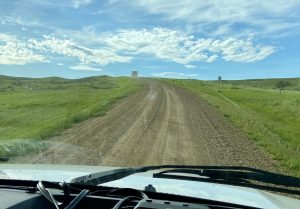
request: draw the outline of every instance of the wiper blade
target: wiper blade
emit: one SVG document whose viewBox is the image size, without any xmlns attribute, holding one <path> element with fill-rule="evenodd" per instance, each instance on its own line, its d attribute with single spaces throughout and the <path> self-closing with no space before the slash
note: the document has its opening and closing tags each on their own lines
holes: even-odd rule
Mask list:
<svg viewBox="0 0 300 209">
<path fill-rule="evenodd" d="M 146 172 L 151 170 L 166 169 L 220 169 L 246 169 L 254 172 L 257 171 L 257 172 L 261 170 L 259 170 L 254 168 L 235 166 L 210 166 L 178 165 L 161 165 L 159 166 L 150 166 L 131 168 L 127 168 L 115 169 L 107 171 L 99 172 L 90 174 L 75 178 L 70 181 L 72 183 L 82 183 L 92 185 L 96 185 L 116 180 L 121 179 L 130 175 L 138 173 Z"/>
<path fill-rule="evenodd" d="M 90 174 L 72 179 L 71 179 L 70 183 L 82 183 L 88 185 L 97 185 L 116 180 L 121 179 L 128 176 L 132 174 L 144 172 L 151 170 L 155 170 L 159 168 L 154 168 L 157 166 L 151 166 L 147 167 L 129 168 L 115 169 L 107 171 L 99 172 Z"/>
<path fill-rule="evenodd" d="M 238 167 L 231 167 L 224 169 L 224 167 L 219 167 L 219 168 L 193 169 L 176 169 L 166 170 L 153 174 L 153 178 L 162 178 L 182 180 L 197 181 L 203 182 L 223 184 L 237 186 L 241 186 L 251 188 L 259 189 L 276 192 L 280 192 L 289 194 L 300 195 L 300 179 L 298 178 L 266 171 L 244 167 L 236 169 Z M 189 174 L 198 175 L 199 177 L 192 176 L 182 175 L 183 174 Z"/>
<path fill-rule="evenodd" d="M 226 167 L 228 168 L 220 167 L 215 168 L 211 167 L 203 169 L 177 169 L 165 170 L 159 173 L 153 174 L 153 177 L 157 177 L 162 174 L 175 174 L 173 173 L 190 174 L 198 175 L 201 177 L 205 177 L 216 180 L 221 180 L 229 182 L 244 182 L 257 181 L 265 183 L 275 184 L 279 186 L 283 186 L 300 187 L 300 178 L 270 172 L 256 169 L 255 170 L 244 167 L 240 168 L 234 167 Z"/>
<path fill-rule="evenodd" d="M 300 191 L 285 189 L 277 187 L 273 190 L 268 186 L 263 186 L 256 183 L 256 182 L 260 182 L 268 184 L 272 184 L 278 186 L 286 186 L 300 188 L 300 179 L 295 177 L 270 172 L 254 168 L 239 166 L 201 166 L 179 165 L 162 165 L 160 166 L 151 166 L 132 168 L 115 169 L 113 170 L 91 174 L 73 179 L 72 178 L 71 183 L 80 183 L 93 185 L 97 185 L 116 180 L 121 179 L 130 175 L 160 169 L 173 169 L 171 170 L 166 170 L 152 175 L 155 178 L 161 178 L 180 179 L 198 181 L 215 183 L 249 187 L 253 188 L 269 190 L 270 191 L 277 191 L 287 193 L 300 195 Z M 180 173 L 201 175 L 199 177 L 194 177 L 178 175 L 172 175 L 175 173 Z"/>
</svg>

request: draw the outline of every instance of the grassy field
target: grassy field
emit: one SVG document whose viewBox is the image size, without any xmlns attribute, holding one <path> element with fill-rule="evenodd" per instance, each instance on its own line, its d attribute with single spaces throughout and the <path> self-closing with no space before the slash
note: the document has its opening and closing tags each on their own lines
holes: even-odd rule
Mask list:
<svg viewBox="0 0 300 209">
<path fill-rule="evenodd" d="M 84 120 L 88 118 L 105 114 L 111 104 L 123 97 L 124 97 L 140 88 L 138 81 L 128 78 L 95 77 L 73 80 L 58 78 L 43 78 L 39 79 L 19 78 L 0 76 L 0 158 L 5 152 L 5 147 L 1 149 L 1 143 L 7 144 L 8 141 L 34 141 L 47 138 L 59 133 L 73 124 Z"/>
<path fill-rule="evenodd" d="M 300 91 L 300 78 L 278 78 L 274 79 L 259 79 L 239 80 L 226 80 L 222 81 L 222 85 L 225 86 L 223 85 L 229 86 L 233 88 L 251 88 L 270 89 L 274 89 L 281 90 L 279 89 L 285 90 Z M 213 84 L 217 85 L 221 84 L 217 81 L 209 81 L 210 85 L 214 85 Z"/>
<path fill-rule="evenodd" d="M 279 90 L 274 90 L 275 83 L 273 79 L 269 80 L 244 81 L 226 81 L 222 88 L 217 82 L 208 82 L 192 80 L 186 80 L 164 79 L 164 81 L 172 84 L 181 86 L 194 92 L 216 108 L 226 117 L 234 123 L 238 127 L 244 131 L 251 139 L 255 140 L 257 144 L 261 146 L 267 151 L 294 175 L 300 176 L 300 91 L 294 91 L 285 90 L 280 94 Z M 294 84 L 295 88 L 299 83 L 300 79 L 292 79 Z M 257 87 L 255 83 L 262 85 Z"/>
</svg>

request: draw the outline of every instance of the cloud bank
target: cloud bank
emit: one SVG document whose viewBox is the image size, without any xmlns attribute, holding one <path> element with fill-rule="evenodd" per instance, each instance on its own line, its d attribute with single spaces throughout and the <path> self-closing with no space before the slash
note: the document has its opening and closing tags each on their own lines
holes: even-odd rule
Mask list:
<svg viewBox="0 0 300 209">
<path fill-rule="evenodd" d="M 235 38 L 228 38 L 223 40 L 217 39 L 211 39 L 197 38 L 191 35 L 179 31 L 162 28 L 152 28 L 154 29 L 130 30 L 120 30 L 114 33 L 109 33 L 101 37 L 102 43 L 117 52 L 121 52 L 132 55 L 141 54 L 151 55 L 162 60 L 170 61 L 186 65 L 189 63 L 201 61 L 210 63 L 220 58 L 227 61 L 242 62 L 253 62 L 262 60 L 276 51 L 275 47 L 271 46 L 254 45 L 251 39 L 240 40 Z"/>
<path fill-rule="evenodd" d="M 60 55 L 77 59 L 82 66 L 91 65 L 97 65 L 104 66 L 113 63 L 129 63 L 135 58 L 141 55 L 145 55 L 168 62 L 173 62 L 184 65 L 187 68 L 193 68 L 195 62 L 204 62 L 211 63 L 217 60 L 222 60 L 234 62 L 256 62 L 264 59 L 276 51 L 275 46 L 254 44 L 251 38 L 246 39 L 226 38 L 227 39 L 197 38 L 192 35 L 180 31 L 163 28 L 153 28 L 151 29 L 129 29 L 97 34 L 98 39 L 93 43 L 93 47 L 84 45 L 71 39 L 45 35 L 39 39 L 30 39 L 25 41 L 6 34 L 0 34 L 0 64 L 25 64 L 35 62 L 47 62 L 46 58 L 49 54 Z M 96 35 L 93 31 L 93 37 Z"/>
</svg>

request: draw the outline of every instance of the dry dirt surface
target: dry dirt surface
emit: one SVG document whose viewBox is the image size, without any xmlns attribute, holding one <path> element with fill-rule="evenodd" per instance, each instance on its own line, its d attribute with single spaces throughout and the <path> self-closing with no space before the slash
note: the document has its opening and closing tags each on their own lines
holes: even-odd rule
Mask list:
<svg viewBox="0 0 300 209">
<path fill-rule="evenodd" d="M 187 90 L 177 87 L 150 80 L 143 80 L 145 89 L 117 103 L 105 116 L 93 118 L 78 124 L 65 131 L 59 136 L 49 139 L 49 148 L 38 153 L 17 158 L 12 161 L 19 163 L 37 163 L 72 164 L 118 166 L 138 166 L 167 164 L 214 165 L 238 165 L 255 167 L 273 171 L 278 170 L 278 163 L 275 161 L 253 142 L 242 133 L 205 101 Z"/>
</svg>

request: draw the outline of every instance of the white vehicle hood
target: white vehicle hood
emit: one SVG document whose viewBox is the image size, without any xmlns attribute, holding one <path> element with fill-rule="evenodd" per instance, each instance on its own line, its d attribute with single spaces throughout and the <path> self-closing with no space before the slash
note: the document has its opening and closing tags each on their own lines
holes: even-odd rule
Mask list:
<svg viewBox="0 0 300 209">
<path fill-rule="evenodd" d="M 295 199 L 255 189 L 211 183 L 199 182 L 182 180 L 166 179 L 152 178 L 153 172 L 146 172 L 144 173 L 131 175 L 122 179 L 102 184 L 102 186 L 134 188 L 140 190 L 144 190 L 147 185 L 151 184 L 156 190 L 158 192 L 188 196 L 232 203 L 256 207 L 272 209 L 291 209 L 300 208 L 300 200 Z M 6 164 L 2 164 L 0 167 L 0 179 L 14 179 L 31 180 L 62 181 L 70 182 L 71 179 L 93 173 L 111 170 L 117 168 L 113 167 L 89 166 L 39 165 L 28 165 Z"/>
</svg>

